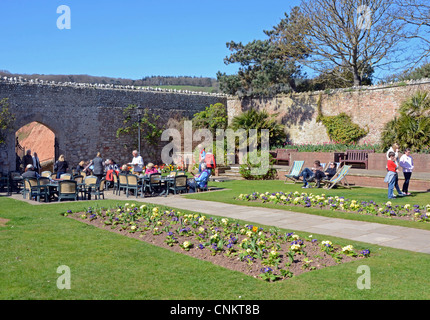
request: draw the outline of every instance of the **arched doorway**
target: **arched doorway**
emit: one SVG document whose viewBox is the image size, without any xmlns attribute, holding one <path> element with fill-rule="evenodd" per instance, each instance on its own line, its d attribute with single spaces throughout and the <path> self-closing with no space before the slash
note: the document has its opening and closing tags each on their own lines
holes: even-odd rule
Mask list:
<svg viewBox="0 0 430 320">
<path fill-rule="evenodd" d="M 23 165 L 23 158 L 27 151 L 31 149 L 31 155 L 36 152 L 41 165 L 41 172 L 45 170 L 52 171 L 54 160 L 56 156 L 56 151 L 58 144 L 56 141 L 55 133 L 45 125 L 36 121 L 27 124 L 18 129 L 15 134 L 15 152 L 17 156 L 16 165 L 18 170 L 22 171 L 25 169 Z M 22 161 L 18 164 L 18 157 Z"/>
</svg>

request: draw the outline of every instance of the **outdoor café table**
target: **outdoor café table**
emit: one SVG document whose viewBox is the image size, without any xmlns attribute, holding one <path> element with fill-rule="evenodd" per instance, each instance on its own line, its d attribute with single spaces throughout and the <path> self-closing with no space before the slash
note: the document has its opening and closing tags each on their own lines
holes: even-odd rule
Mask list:
<svg viewBox="0 0 430 320">
<path fill-rule="evenodd" d="M 20 193 L 21 189 L 22 184 L 23 186 L 23 179 L 21 175 L 14 175 L 12 176 L 10 181 L 11 185 L 10 186 L 11 190 L 10 194 L 12 194 L 14 190 L 18 193 Z"/>
<path fill-rule="evenodd" d="M 62 179 L 51 179 L 50 183 L 44 185 L 44 186 L 48 187 L 48 202 L 52 201 L 51 200 L 52 197 L 53 199 L 55 195 L 58 191 L 58 182 Z"/>
<path fill-rule="evenodd" d="M 169 188 L 174 182 L 175 177 L 163 176 L 161 178 L 161 184 L 166 188 L 159 194 L 162 195 L 167 196 L 169 192 Z M 143 176 L 139 176 L 139 178 L 142 182 L 143 186 L 142 185 L 142 190 L 146 189 L 145 188 L 145 185 L 148 185 L 150 182 L 150 177 L 149 175 L 145 175 Z"/>
<path fill-rule="evenodd" d="M 166 198 L 169 193 L 169 187 L 175 183 L 175 177 L 165 176 L 166 177 L 161 177 L 161 181 L 162 183 L 164 182 L 165 187 L 165 191 L 163 191 L 160 195 L 164 194 L 164 195 Z"/>
</svg>

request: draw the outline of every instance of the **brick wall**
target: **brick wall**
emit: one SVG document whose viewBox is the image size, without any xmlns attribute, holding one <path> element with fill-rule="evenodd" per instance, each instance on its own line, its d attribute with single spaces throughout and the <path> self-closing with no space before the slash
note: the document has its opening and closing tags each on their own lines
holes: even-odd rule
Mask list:
<svg viewBox="0 0 430 320">
<path fill-rule="evenodd" d="M 236 115 L 251 108 L 264 109 L 273 114 L 277 114 L 278 121 L 286 126 L 290 141 L 296 144 L 313 144 L 330 142 L 324 126 L 316 122 L 317 110 L 317 101 L 321 98 L 322 113 L 327 116 L 334 115 L 344 112 L 350 116 L 354 122 L 369 130 L 369 134 L 361 140 L 361 144 L 365 142 L 375 144 L 380 142 L 380 134 L 385 124 L 391 120 L 397 115 L 400 104 L 418 90 L 430 91 L 430 79 L 404 83 L 380 86 L 373 86 L 348 89 L 343 89 L 284 95 L 271 98 L 262 98 L 254 99 L 246 98 L 241 100 L 229 98 L 227 102 L 227 108 L 230 121 Z"/>
</svg>

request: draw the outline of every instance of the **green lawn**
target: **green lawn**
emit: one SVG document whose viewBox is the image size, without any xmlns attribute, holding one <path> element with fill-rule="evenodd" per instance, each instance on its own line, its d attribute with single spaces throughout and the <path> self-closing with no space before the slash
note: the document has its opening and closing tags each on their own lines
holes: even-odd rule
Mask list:
<svg viewBox="0 0 430 320">
<path fill-rule="evenodd" d="M 367 259 L 309 272 L 297 277 L 280 282 L 270 283 L 202 261 L 111 232 L 93 227 L 61 215 L 68 210 L 79 211 L 91 206 L 113 207 L 118 201 L 107 200 L 90 202 L 72 202 L 56 204 L 34 205 L 0 196 L 0 218 L 9 220 L 6 225 L 0 227 L 0 299 L 149 299 L 169 300 L 176 299 L 246 300 L 271 299 L 275 300 L 308 299 L 429 299 L 430 258 L 428 254 L 415 253 L 324 236 L 340 245 L 352 244 L 356 247 L 369 248 L 373 255 Z M 371 272 L 371 288 L 367 290 L 357 289 L 357 268 L 362 264 L 368 265 Z M 57 268 L 62 265 L 69 266 L 71 273 L 71 290 L 59 290 L 56 284 L 58 277 Z"/>
<path fill-rule="evenodd" d="M 253 181 L 235 180 L 237 181 L 215 182 L 210 182 L 209 186 L 219 188 L 221 191 L 203 193 L 197 193 L 186 195 L 189 198 L 243 205 L 248 206 L 274 208 L 319 215 L 330 217 L 364 221 L 408 227 L 427 230 L 430 230 L 430 223 L 408 221 L 391 218 L 366 215 L 338 211 L 322 210 L 318 208 L 307 208 L 296 206 L 289 206 L 270 203 L 263 203 L 255 201 L 244 201 L 234 199 L 241 194 L 249 194 L 255 192 L 296 192 L 294 191 L 318 194 L 324 194 L 327 196 L 337 196 L 360 201 L 368 201 L 372 200 L 379 204 L 385 203 L 389 200 L 387 197 L 387 189 L 356 187 L 351 189 L 341 188 L 327 190 L 322 188 L 301 189 L 302 184 L 286 184 L 282 181 L 275 180 L 257 181 Z M 424 192 L 413 192 L 411 196 L 401 197 L 390 201 L 395 205 L 403 205 L 407 204 L 414 205 L 425 205 L 430 204 L 430 193 Z"/>
</svg>

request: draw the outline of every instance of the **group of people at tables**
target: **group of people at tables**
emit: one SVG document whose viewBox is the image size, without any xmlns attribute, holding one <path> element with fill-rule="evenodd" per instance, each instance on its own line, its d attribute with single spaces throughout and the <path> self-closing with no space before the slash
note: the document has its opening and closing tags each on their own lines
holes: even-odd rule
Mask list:
<svg viewBox="0 0 430 320">
<path fill-rule="evenodd" d="M 87 165 L 83 160 L 78 164 L 74 171 L 74 175 L 78 176 L 84 172 L 86 176 L 92 175 L 97 177 L 97 184 L 103 179 L 107 181 L 113 181 L 113 174 L 135 174 L 141 178 L 148 177 L 152 174 L 161 173 L 159 169 L 152 163 L 148 163 L 145 168 L 143 158 L 139 155 L 137 149 L 132 152 L 133 157 L 130 163 L 124 164 L 120 167 L 111 159 L 103 160 L 101 153 L 97 153 L 96 157 L 88 162 Z M 205 161 L 206 157 L 206 153 L 204 149 L 200 152 L 199 161 L 199 173 L 192 179 L 187 180 L 189 192 L 195 192 L 197 187 L 202 188 L 206 188 L 211 172 L 215 167 L 214 157 L 207 157 L 212 165 L 211 165 L 209 169 Z M 60 155 L 58 159 L 54 164 L 54 172 L 56 172 L 56 179 L 61 179 L 62 174 L 68 173 L 69 169 L 69 165 L 65 159 L 64 155 Z M 32 164 L 28 164 L 25 169 L 25 171 L 21 176 L 24 178 L 38 178 L 40 175 L 40 170 L 35 169 Z"/>
</svg>

